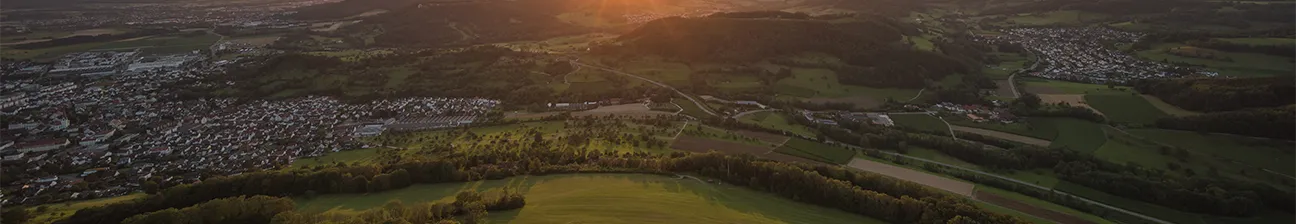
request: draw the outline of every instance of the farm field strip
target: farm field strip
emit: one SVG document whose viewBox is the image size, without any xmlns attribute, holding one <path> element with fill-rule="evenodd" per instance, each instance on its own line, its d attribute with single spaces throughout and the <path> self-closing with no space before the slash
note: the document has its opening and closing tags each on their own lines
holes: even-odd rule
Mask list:
<svg viewBox="0 0 1296 224">
<path fill-rule="evenodd" d="M 864 171 L 885 175 L 947 191 L 955 194 L 972 197 L 975 189 L 975 185 L 965 182 L 922 172 L 910 169 L 858 158 L 853 158 L 847 165 L 848 167 Z"/>
<path fill-rule="evenodd" d="M 1050 141 L 1031 137 L 1009 133 L 985 129 L 953 125 L 951 128 L 956 131 L 966 132 L 988 136 L 1007 140 L 1027 144 L 1046 147 L 1053 143 Z"/>
</svg>

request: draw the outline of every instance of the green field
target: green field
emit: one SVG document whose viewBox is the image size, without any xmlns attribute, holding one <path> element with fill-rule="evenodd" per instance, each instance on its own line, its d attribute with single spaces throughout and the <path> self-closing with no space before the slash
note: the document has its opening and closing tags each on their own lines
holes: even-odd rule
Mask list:
<svg viewBox="0 0 1296 224">
<path fill-rule="evenodd" d="M 1054 189 L 1092 200 L 1100 202 L 1149 216 L 1179 224 L 1200 224 L 1204 223 L 1199 215 L 1191 213 L 1182 212 L 1168 208 L 1121 197 L 1109 194 L 1089 188 L 1065 181 L 1059 183 Z M 1123 221 L 1123 219 L 1112 219 L 1115 221 Z"/>
<path fill-rule="evenodd" d="M 678 105 L 683 109 L 681 113 L 701 119 L 712 116 L 699 107 L 697 104 L 692 101 L 682 98 L 675 98 L 671 101 Z"/>
<path fill-rule="evenodd" d="M 916 129 L 916 130 L 929 131 L 948 134 L 949 128 L 946 124 L 937 118 L 930 115 L 922 114 L 892 114 L 894 115 L 889 115 L 896 125 Z"/>
<path fill-rule="evenodd" d="M 412 153 L 419 153 L 421 149 L 449 142 L 453 145 L 455 150 L 463 152 L 485 149 L 506 149 L 511 146 L 504 144 L 498 144 L 498 140 L 517 141 L 529 141 L 534 135 L 528 133 L 539 133 L 543 139 L 552 141 L 579 133 L 583 133 L 609 131 L 619 138 L 610 140 L 601 138 L 591 139 L 587 144 L 579 145 L 570 145 L 564 144 L 559 147 L 568 147 L 602 151 L 658 153 L 674 152 L 665 145 L 658 147 L 649 147 L 635 137 L 626 138 L 625 135 L 645 135 L 658 140 L 671 139 L 680 129 L 682 122 L 672 126 L 659 128 L 622 121 L 616 126 L 602 124 L 591 127 L 578 127 L 574 125 L 570 125 L 563 121 L 545 121 L 481 127 L 476 127 L 469 129 L 472 134 L 453 132 L 449 130 L 426 131 L 402 134 L 382 135 L 366 141 L 380 144 L 406 148 L 405 154 Z"/>
<path fill-rule="evenodd" d="M 1114 86 L 1114 88 L 1110 88 L 1106 85 L 1081 83 L 1042 79 L 1038 78 L 1025 78 L 1017 77 L 1024 81 L 1024 85 L 1018 88 L 1023 88 L 1028 92 L 1039 94 L 1128 94 L 1136 92 L 1132 88 L 1121 86 Z"/>
<path fill-rule="evenodd" d="M 349 164 L 358 162 L 363 163 L 371 161 L 379 157 L 379 151 L 385 149 L 370 148 L 366 149 L 355 149 L 328 153 L 323 156 L 312 158 L 300 158 L 294 161 L 291 166 L 298 168 L 308 166 L 330 165 L 336 163 L 345 163 Z"/>
<path fill-rule="evenodd" d="M 1090 21 L 1106 18 L 1108 16 L 1103 14 L 1072 10 L 1065 10 L 1061 11 L 1056 11 L 1041 13 L 1037 13 L 1025 15 L 1019 15 L 1008 17 L 1008 25 L 1038 26 L 1047 25 L 1078 25 Z"/>
<path fill-rule="evenodd" d="M 1200 112 L 1190 111 L 1170 104 L 1154 96 L 1148 95 L 1143 95 L 1143 98 L 1152 105 L 1165 113 L 1169 115 L 1176 116 L 1190 116 L 1203 114 Z"/>
<path fill-rule="evenodd" d="M 157 36 L 145 38 L 137 40 L 123 40 L 119 41 L 87 43 L 36 49 L 22 50 L 5 48 L 2 56 L 6 58 L 46 60 L 56 58 L 65 54 L 82 51 L 99 50 L 132 50 L 138 48 L 142 48 L 145 54 L 167 54 L 182 53 L 197 50 L 205 50 L 218 40 L 219 36 L 206 34 L 195 36 Z"/>
<path fill-rule="evenodd" d="M 139 193 L 135 193 L 121 196 L 68 202 L 53 204 L 42 205 L 33 207 L 28 207 L 28 211 L 31 218 L 27 223 L 34 224 L 44 224 L 53 222 L 67 217 L 72 215 L 78 210 L 85 208 L 105 206 L 111 204 L 133 200 L 138 198 L 142 198 L 145 194 Z M 44 212 L 38 212 L 41 207 L 45 207 Z"/>
<path fill-rule="evenodd" d="M 842 84 L 838 81 L 837 74 L 831 70 L 823 69 L 793 68 L 792 71 L 793 76 L 778 81 L 773 88 L 780 94 L 806 98 L 836 98 L 859 97 L 867 97 L 880 102 L 887 98 L 891 98 L 902 101 L 914 97 L 920 91 L 916 89 L 905 89 L 875 88 Z"/>
<path fill-rule="evenodd" d="M 1092 107 L 1102 112 L 1108 120 L 1114 123 L 1118 123 L 1138 125 L 1150 125 L 1155 123 L 1159 119 L 1169 117 L 1169 115 L 1148 102 L 1145 98 L 1139 95 L 1125 94 L 1089 94 L 1084 96 L 1085 102 Z"/>
<path fill-rule="evenodd" d="M 1006 79 L 1014 72 L 1028 66 L 1029 61 L 1027 57 L 1020 54 L 1012 53 L 999 53 L 997 52 L 989 54 L 1001 62 L 990 67 L 982 68 L 982 72 L 988 77 L 992 79 Z"/>
<path fill-rule="evenodd" d="M 988 193 L 1011 199 L 1037 207 L 1064 213 L 1078 217 L 1094 223 L 1103 224 L 1107 224 L 1114 223 L 1100 217 L 1060 205 L 1025 195 L 984 185 L 977 185 L 975 189 L 981 193 Z"/>
<path fill-rule="evenodd" d="M 795 123 L 780 113 L 776 112 L 758 112 L 739 118 L 740 122 L 759 125 L 760 126 L 766 128 L 785 131 L 794 135 L 809 137 L 815 136 L 815 132 L 809 128 Z"/>
<path fill-rule="evenodd" d="M 907 150 L 906 155 L 930 160 L 946 164 L 977 170 L 981 170 L 980 165 L 973 164 L 932 149 L 910 146 Z"/>
<path fill-rule="evenodd" d="M 708 183 L 693 179 L 633 174 L 580 174 L 518 177 L 469 183 L 426 184 L 378 193 L 325 195 L 310 199 L 296 198 L 298 210 L 310 212 L 351 212 L 378 207 L 392 199 L 408 203 L 452 200 L 455 193 L 468 189 L 486 190 L 503 187 L 519 188 L 526 196 L 526 206 L 517 211 L 491 212 L 488 218 L 491 223 L 885 223 L 878 220 L 829 208 L 810 205 L 736 186 Z"/>
<path fill-rule="evenodd" d="M 854 157 L 856 153 L 854 150 L 825 144 L 799 138 L 792 138 L 782 146 L 773 151 L 804 158 L 835 164 L 844 164 Z"/>
<path fill-rule="evenodd" d="M 1218 71 L 1221 75 L 1245 77 L 1270 76 L 1289 76 L 1296 72 L 1296 63 L 1292 63 L 1292 58 L 1254 53 L 1246 53 L 1217 51 L 1218 57 L 1228 57 L 1231 61 L 1225 60 L 1187 57 L 1170 54 L 1167 50 L 1179 47 L 1186 47 L 1183 44 L 1160 43 L 1154 45 L 1148 50 L 1140 51 L 1135 54 L 1142 58 L 1155 61 L 1164 61 L 1176 63 L 1182 63 L 1205 66 L 1208 70 Z"/>
<path fill-rule="evenodd" d="M 1027 118 L 1025 122 L 1021 122 L 1009 124 L 1005 124 L 996 122 L 975 122 L 960 116 L 945 117 L 947 121 L 954 125 L 979 128 L 1015 134 L 1025 136 L 1037 138 L 1045 140 L 1054 140 L 1058 135 L 1057 128 L 1053 126 L 1052 119 L 1044 118 Z"/>
<path fill-rule="evenodd" d="M 1008 174 L 1000 174 L 1010 178 L 1035 184 L 1041 186 L 1051 188 L 1055 186 L 1060 181 L 1051 169 L 1020 170 L 1012 171 Z"/>
<path fill-rule="evenodd" d="M 695 123 L 689 123 L 680 134 L 684 135 L 705 138 L 729 142 L 766 147 L 770 147 L 771 144 L 728 130 Z"/>
<path fill-rule="evenodd" d="M 1292 149 L 1296 148 L 1296 144 L 1289 142 L 1274 140 L 1257 139 L 1245 137 L 1217 134 L 1202 134 L 1186 131 L 1155 129 L 1134 129 L 1127 132 L 1158 142 L 1186 149 L 1192 152 L 1208 156 L 1212 158 L 1218 158 L 1250 166 L 1255 166 L 1288 175 L 1296 175 L 1296 169 L 1291 165 L 1296 164 L 1296 157 Z"/>
<path fill-rule="evenodd" d="M 1268 45 L 1272 46 L 1279 45 L 1296 45 L 1296 39 L 1292 38 L 1266 38 L 1260 37 L 1262 38 L 1215 38 L 1213 39 L 1231 43 L 1249 45 Z"/>
<path fill-rule="evenodd" d="M 1102 147 L 1106 140 L 1102 125 L 1087 121 L 1073 118 L 1044 118 L 1050 121 L 1057 131 L 1057 138 L 1052 141 L 1050 148 L 1059 148 L 1064 147 L 1068 149 L 1087 154 L 1092 153 Z"/>
</svg>

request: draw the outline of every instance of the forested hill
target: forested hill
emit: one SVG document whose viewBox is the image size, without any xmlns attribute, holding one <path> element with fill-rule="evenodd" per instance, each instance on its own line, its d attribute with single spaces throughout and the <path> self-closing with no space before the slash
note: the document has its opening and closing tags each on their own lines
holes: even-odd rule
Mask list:
<svg viewBox="0 0 1296 224">
<path fill-rule="evenodd" d="M 1260 78 L 1203 78 L 1148 80 L 1142 80 L 1132 83 L 1139 92 L 1156 96 L 1171 104 L 1190 110 L 1213 112 L 1214 111 L 1227 111 L 1247 108 L 1266 107 L 1272 107 L 1296 104 L 1296 80 L 1291 77 L 1264 77 Z"/>
<path fill-rule="evenodd" d="M 791 63 L 801 67 L 822 67 L 835 70 L 843 83 L 881 87 L 922 87 L 927 80 L 937 80 L 949 74 L 966 73 L 980 57 L 975 55 L 949 55 L 914 49 L 903 41 L 906 34 L 913 35 L 917 33 L 917 28 L 880 17 L 859 17 L 843 23 L 842 19 L 830 21 L 807 19 L 774 19 L 768 18 L 746 19 L 711 17 L 707 18 L 667 18 L 649 22 L 637 29 L 619 37 L 617 44 L 598 47 L 592 51 L 596 54 L 657 55 L 683 61 L 707 63 L 736 63 L 772 60 L 776 63 Z M 806 62 L 779 62 L 780 58 L 806 52 L 821 52 L 841 59 L 843 63 L 817 64 Z M 968 52 L 952 49 L 941 52 Z M 956 56 L 968 60 L 955 60 Z"/>
</svg>

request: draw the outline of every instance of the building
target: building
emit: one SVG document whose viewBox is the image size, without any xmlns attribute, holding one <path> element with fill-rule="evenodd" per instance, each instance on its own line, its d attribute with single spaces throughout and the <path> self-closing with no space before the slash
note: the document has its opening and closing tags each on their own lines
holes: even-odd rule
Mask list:
<svg viewBox="0 0 1296 224">
<path fill-rule="evenodd" d="M 70 141 L 67 139 L 46 139 L 48 140 L 43 140 L 23 143 L 16 145 L 17 151 L 21 153 L 36 152 L 43 152 L 52 150 L 60 148 L 69 145 Z"/>
<path fill-rule="evenodd" d="M 25 105 L 28 103 L 29 98 L 26 93 L 22 92 L 17 93 L 9 94 L 8 95 L 0 96 L 0 108 L 4 108 L 15 107 Z"/>
</svg>

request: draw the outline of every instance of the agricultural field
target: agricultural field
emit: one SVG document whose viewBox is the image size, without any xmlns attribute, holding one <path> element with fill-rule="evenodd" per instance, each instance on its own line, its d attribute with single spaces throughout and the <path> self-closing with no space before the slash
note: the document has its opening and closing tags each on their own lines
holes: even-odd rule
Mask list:
<svg viewBox="0 0 1296 224">
<path fill-rule="evenodd" d="M 928 131 L 942 133 L 949 133 L 949 126 L 937 118 L 930 115 L 922 114 L 892 114 L 889 115 L 896 125 L 923 131 Z"/>
<path fill-rule="evenodd" d="M 1154 96 L 1148 95 L 1141 95 L 1146 101 L 1163 112 L 1169 115 L 1178 117 L 1198 115 L 1203 114 L 1200 112 L 1192 111 L 1180 108 L 1180 107 L 1172 105 Z"/>
<path fill-rule="evenodd" d="M 379 207 L 389 201 L 398 200 L 405 204 L 453 200 L 455 193 L 470 189 L 485 191 L 507 187 L 517 189 L 525 194 L 527 203 L 521 210 L 489 213 L 488 219 L 492 223 L 880 223 L 884 222 L 834 209 L 806 204 L 736 186 L 708 183 L 697 179 L 638 174 L 576 174 L 568 175 L 527 176 L 467 183 L 425 184 L 381 193 L 325 195 L 309 199 L 297 198 L 298 211 L 317 212 L 353 212 Z"/>
<path fill-rule="evenodd" d="M 844 164 L 854 157 L 856 153 L 854 150 L 825 144 L 799 138 L 792 138 L 780 147 L 773 151 L 804 158 L 836 164 Z"/>
<path fill-rule="evenodd" d="M 989 53 L 1001 62 L 995 65 L 989 66 L 985 68 L 982 68 L 982 72 L 988 77 L 995 80 L 1006 79 L 1013 73 L 1029 65 L 1029 61 L 1027 57 L 1016 53 L 997 53 Z"/>
<path fill-rule="evenodd" d="M 1146 215 L 1175 223 L 1186 224 L 1206 224 L 1201 220 L 1201 215 L 1179 211 L 1172 209 L 1143 202 L 1112 195 L 1106 193 L 1065 181 L 1060 183 L 1053 189 L 1082 197 Z M 1133 217 L 1127 217 L 1131 219 L 1114 218 L 1113 221 L 1121 222 L 1142 223 Z"/>
<path fill-rule="evenodd" d="M 778 145 L 777 143 L 773 144 L 756 139 L 735 131 L 728 130 L 695 123 L 689 123 L 681 130 L 680 135 L 704 138 L 741 144 L 745 144 L 765 147 Z"/>
<path fill-rule="evenodd" d="M 1073 118 L 1041 118 L 1049 120 L 1052 126 L 1056 127 L 1057 134 L 1057 138 L 1052 141 L 1050 148 L 1064 148 L 1087 154 L 1092 153 L 1102 147 L 1107 138 L 1104 133 L 1103 126 L 1092 122 Z"/>
<path fill-rule="evenodd" d="M 771 129 L 785 131 L 793 135 L 809 137 L 814 136 L 815 132 L 809 128 L 795 123 L 780 113 L 770 111 L 772 112 L 760 112 L 751 114 L 737 119 L 741 122 L 759 125 L 759 126 Z"/>
<path fill-rule="evenodd" d="M 1271 140 L 1220 134 L 1203 134 L 1187 131 L 1156 129 L 1134 129 L 1127 131 L 1131 134 L 1157 142 L 1189 150 L 1194 153 L 1203 155 L 1208 158 L 1218 158 L 1231 163 L 1244 164 L 1248 166 L 1253 166 L 1290 176 L 1296 176 L 1296 169 L 1291 166 L 1296 163 L 1296 153 L 1291 149 L 1296 148 L 1296 143 L 1278 140 Z"/>
<path fill-rule="evenodd" d="M 155 36 L 144 38 L 135 38 L 117 41 L 86 43 L 60 46 L 37 49 L 14 49 L 4 48 L 1 56 L 7 58 L 45 60 L 51 60 L 68 53 L 97 50 L 131 50 L 139 48 L 146 54 L 168 54 L 183 53 L 198 50 L 207 50 L 215 41 L 219 40 L 219 36 L 207 34 L 195 36 Z"/>
<path fill-rule="evenodd" d="M 1012 206 L 1018 210 L 1025 209 L 1031 209 L 1036 211 L 1031 214 L 1051 214 L 1049 220 L 1068 220 L 1062 223 L 1080 223 L 1109 224 L 1114 223 L 1100 217 L 1060 205 L 1025 195 L 984 185 L 976 185 L 976 198 L 980 200 L 993 201 L 1004 201 L 1008 203 L 997 203 L 1000 204 L 1007 204 L 1022 203 L 1018 206 Z"/>
<path fill-rule="evenodd" d="M 589 138 L 587 143 L 577 145 L 561 144 L 557 148 L 577 148 L 601 151 L 659 153 L 668 153 L 673 151 L 669 148 L 669 142 L 683 126 L 683 122 L 679 122 L 666 127 L 657 127 L 639 124 L 627 121 L 600 119 L 596 125 L 580 126 L 564 121 L 552 121 L 534 122 L 469 128 L 467 132 L 458 129 L 427 131 L 399 134 L 385 134 L 367 141 L 372 143 L 407 149 L 402 154 L 420 153 L 425 149 L 451 144 L 454 150 L 465 152 L 487 148 L 511 147 L 504 144 L 498 144 L 501 140 L 514 143 L 531 141 L 537 135 L 548 141 L 558 141 L 582 133 L 602 136 L 606 134 L 619 137 L 614 139 L 596 138 Z M 655 141 L 660 141 L 660 145 L 650 144 L 640 137 L 644 136 Z M 627 139 L 625 135 L 634 136 Z"/>
<path fill-rule="evenodd" d="M 1237 44 L 1252 45 L 1267 45 L 1271 46 L 1284 45 L 1296 45 L 1296 39 L 1292 38 L 1266 38 L 1262 37 L 1260 38 L 1215 38 L 1213 39 L 1218 40 Z"/>
<path fill-rule="evenodd" d="M 239 37 L 227 41 L 257 46 L 265 46 L 273 43 L 278 40 L 282 36 L 278 35 L 261 35 L 259 36 L 255 36 Z"/>
<path fill-rule="evenodd" d="M 1010 133 L 997 131 L 986 129 L 958 126 L 950 126 L 956 132 L 956 136 L 965 133 L 970 133 L 992 137 L 1016 142 L 1026 144 L 1046 147 L 1052 144 L 1050 141 L 1037 138 Z"/>
<path fill-rule="evenodd" d="M 1005 22 L 1001 22 L 1000 25 L 1013 26 L 1017 25 L 1024 26 L 1062 25 L 1079 25 L 1087 22 L 1106 18 L 1108 15 L 1083 11 L 1071 10 L 1065 10 L 1061 11 L 1057 11 L 1019 15 L 1014 15 L 1007 18 Z"/>
<path fill-rule="evenodd" d="M 1017 88 L 1022 88 L 1023 92 L 1027 92 L 1037 94 L 1125 94 L 1136 93 L 1132 88 L 1123 86 L 1109 86 L 1105 85 L 1081 83 L 1042 79 L 1038 78 L 1027 78 L 1017 77 L 1025 82 Z"/>
<path fill-rule="evenodd" d="M 1160 43 L 1154 45 L 1148 50 L 1140 51 L 1136 53 L 1139 57 L 1149 60 L 1176 63 L 1182 63 L 1201 66 L 1227 76 L 1250 77 L 1277 76 L 1289 76 L 1296 71 L 1296 63 L 1293 63 L 1291 58 L 1254 53 L 1227 52 L 1204 49 L 1214 53 L 1214 57 L 1223 59 L 1214 59 L 1182 56 L 1169 53 L 1176 50 L 1182 51 L 1187 46 L 1175 43 Z"/>
<path fill-rule="evenodd" d="M 683 98 L 673 98 L 672 102 L 677 105 L 682 109 L 681 113 L 687 115 L 692 116 L 696 118 L 703 118 L 711 116 L 709 113 L 707 113 L 694 102 Z"/>
<path fill-rule="evenodd" d="M 1111 122 L 1119 124 L 1126 124 L 1140 126 L 1153 124 L 1159 119 L 1169 117 L 1169 115 L 1147 101 L 1143 96 L 1130 94 L 1089 94 L 1084 96 L 1084 101 L 1091 107 L 1099 111 Z"/>
<path fill-rule="evenodd" d="M 851 160 L 847 166 L 856 169 L 884 175 L 906 180 L 938 189 L 944 190 L 958 195 L 973 196 L 975 185 L 956 179 L 948 177 L 927 173 L 918 169 L 911 169 L 883 162 L 874 161 L 869 159 L 861 159 L 857 158 Z"/>
<path fill-rule="evenodd" d="M 1054 140 L 1058 135 L 1057 128 L 1052 124 L 1051 119 L 1043 118 L 1027 118 L 1025 122 L 1006 124 L 994 122 L 975 122 L 962 117 L 947 117 L 945 120 L 954 125 L 991 130 L 1025 136 L 1045 140 Z"/>
<path fill-rule="evenodd" d="M 78 210 L 85 208 L 98 207 L 141 198 L 146 194 L 138 193 L 121 196 L 86 200 L 82 201 L 76 201 L 44 205 L 27 208 L 30 216 L 33 217 L 26 223 L 35 224 L 49 224 L 72 215 Z"/>
<path fill-rule="evenodd" d="M 864 108 L 873 108 L 882 104 L 889 98 L 898 101 L 906 101 L 918 95 L 919 90 L 915 89 L 876 88 L 848 85 L 839 83 L 835 72 L 827 69 L 792 68 L 792 77 L 780 80 L 772 87 L 778 94 L 809 99 L 811 102 L 820 103 L 832 102 L 837 103 L 851 103 Z"/>
<path fill-rule="evenodd" d="M 348 62 L 358 61 L 373 57 L 391 54 L 392 50 L 382 49 L 365 50 L 355 49 L 350 50 L 330 51 L 319 51 L 305 52 L 305 54 L 310 55 L 330 57 L 338 58 L 344 61 L 350 61 Z"/>
<path fill-rule="evenodd" d="M 328 153 L 323 156 L 311 158 L 299 158 L 292 163 L 291 167 L 298 168 L 326 165 L 330 165 L 336 163 L 343 163 L 347 164 L 358 163 L 365 163 L 370 162 L 379 157 L 379 152 L 383 150 L 391 150 L 384 148 L 368 148 L 364 149 L 354 149 Z"/>
<path fill-rule="evenodd" d="M 978 170 L 982 169 L 979 165 L 973 164 L 932 149 L 910 146 L 905 154 L 909 156 L 920 158 L 951 165 Z"/>
</svg>

